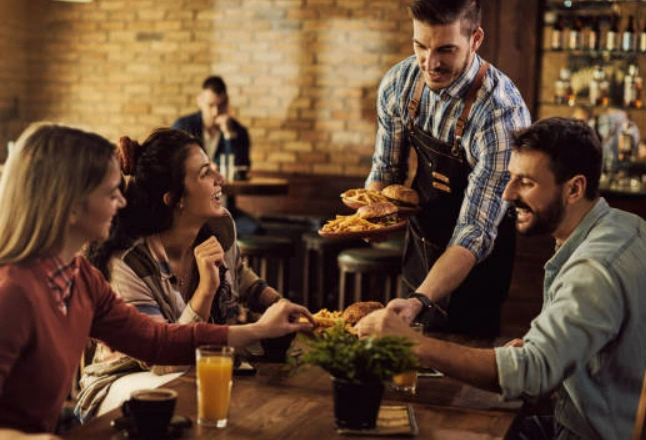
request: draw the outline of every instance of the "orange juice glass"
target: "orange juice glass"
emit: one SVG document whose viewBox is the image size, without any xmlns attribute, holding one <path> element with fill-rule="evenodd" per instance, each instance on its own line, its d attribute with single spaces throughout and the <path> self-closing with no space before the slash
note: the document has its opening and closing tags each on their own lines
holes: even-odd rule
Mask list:
<svg viewBox="0 0 646 440">
<path fill-rule="evenodd" d="M 197 387 L 198 423 L 202 425 L 222 428 L 226 427 L 227 423 L 231 390 L 234 359 L 234 348 L 225 346 L 202 346 L 197 348 L 196 353 Z"/>
<path fill-rule="evenodd" d="M 393 376 L 392 380 L 393 388 L 398 391 L 402 391 L 407 393 L 414 394 L 416 393 L 418 379 L 417 370 L 412 370 L 414 371 L 409 371 Z M 424 328 L 422 324 L 418 323 L 411 323 L 411 329 L 419 333 L 424 333 Z"/>
</svg>

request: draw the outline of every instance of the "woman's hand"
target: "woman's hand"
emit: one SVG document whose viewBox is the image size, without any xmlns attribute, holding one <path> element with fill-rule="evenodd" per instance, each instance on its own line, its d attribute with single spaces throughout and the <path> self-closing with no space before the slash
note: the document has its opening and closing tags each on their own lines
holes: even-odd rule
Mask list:
<svg viewBox="0 0 646 440">
<path fill-rule="evenodd" d="M 228 330 L 228 344 L 233 347 L 240 348 L 244 347 L 263 338 L 272 338 L 281 336 L 298 331 L 311 331 L 314 326 L 314 319 L 310 312 L 304 307 L 290 302 L 286 300 L 279 300 L 267 309 L 257 322 L 251 324 L 230 326 Z"/>
<path fill-rule="evenodd" d="M 314 319 L 308 309 L 302 306 L 292 303 L 287 300 L 279 300 L 268 308 L 265 312 L 255 324 L 262 328 L 262 338 L 269 338 L 282 336 L 286 334 L 298 331 L 310 331 L 313 329 Z M 301 320 L 302 316 L 306 320 Z"/>
<path fill-rule="evenodd" d="M 196 291 L 201 291 L 205 294 L 209 294 L 214 296 L 220 284 L 219 268 L 224 262 L 224 251 L 220 243 L 215 237 L 212 236 L 194 248 L 194 255 L 200 279 L 198 287 Z"/>
</svg>

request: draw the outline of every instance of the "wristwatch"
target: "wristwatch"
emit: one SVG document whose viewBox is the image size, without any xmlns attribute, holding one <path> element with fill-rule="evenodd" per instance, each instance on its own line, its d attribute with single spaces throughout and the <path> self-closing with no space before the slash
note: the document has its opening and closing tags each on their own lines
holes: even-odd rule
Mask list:
<svg viewBox="0 0 646 440">
<path fill-rule="evenodd" d="M 425 295 L 421 293 L 417 292 L 413 292 L 408 296 L 409 300 L 410 298 L 414 298 L 418 300 L 422 304 L 423 308 L 432 308 L 433 304 L 429 298 Z"/>
<path fill-rule="evenodd" d="M 447 314 L 446 311 L 432 301 L 425 295 L 421 293 L 417 292 L 412 292 L 407 298 L 413 298 L 417 299 L 421 303 L 423 307 L 423 311 L 433 309 L 437 310 L 440 314 L 446 317 Z"/>
</svg>

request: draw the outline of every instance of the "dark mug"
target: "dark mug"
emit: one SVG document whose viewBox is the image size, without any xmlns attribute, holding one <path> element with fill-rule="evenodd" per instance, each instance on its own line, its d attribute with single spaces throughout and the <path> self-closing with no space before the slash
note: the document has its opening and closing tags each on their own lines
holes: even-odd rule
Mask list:
<svg viewBox="0 0 646 440">
<path fill-rule="evenodd" d="M 271 362 L 285 362 L 287 351 L 296 335 L 297 333 L 293 332 L 277 338 L 269 338 L 261 339 L 260 343 L 264 353 L 264 359 Z"/>
<path fill-rule="evenodd" d="M 137 435 L 144 437 L 162 436 L 168 432 L 169 425 L 174 413 L 177 397 L 177 392 L 171 389 L 163 388 L 157 388 L 153 389 L 143 389 L 132 392 L 130 399 L 126 401 L 122 404 L 122 410 L 123 414 L 131 419 L 136 430 Z"/>
</svg>

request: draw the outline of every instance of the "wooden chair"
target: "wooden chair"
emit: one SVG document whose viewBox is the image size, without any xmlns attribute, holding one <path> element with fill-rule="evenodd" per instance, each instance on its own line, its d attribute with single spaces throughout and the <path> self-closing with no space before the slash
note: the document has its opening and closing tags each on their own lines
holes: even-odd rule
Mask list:
<svg viewBox="0 0 646 440">
<path fill-rule="evenodd" d="M 646 371 L 645 369 L 644 379 L 638 407 L 637 412 L 635 426 L 633 435 L 632 440 L 646 440 Z"/>
</svg>

